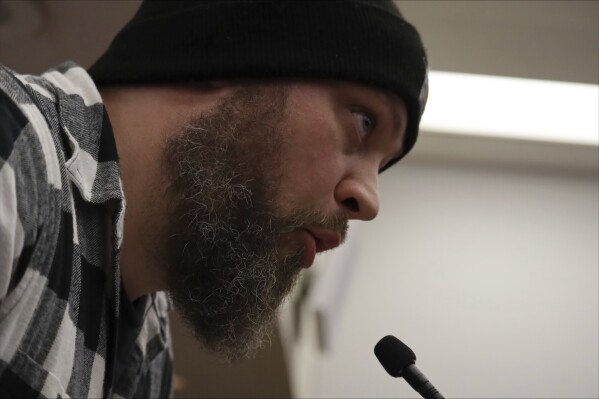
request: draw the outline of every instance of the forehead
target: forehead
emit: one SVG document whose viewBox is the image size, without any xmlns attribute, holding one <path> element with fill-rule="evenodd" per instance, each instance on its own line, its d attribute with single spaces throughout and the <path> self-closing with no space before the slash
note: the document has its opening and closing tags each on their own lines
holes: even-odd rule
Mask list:
<svg viewBox="0 0 599 399">
<path fill-rule="evenodd" d="M 397 122 L 398 128 L 405 128 L 407 120 L 407 109 L 404 100 L 393 92 L 380 87 L 354 82 L 336 80 L 314 79 L 297 79 L 290 83 L 291 86 L 296 85 L 312 87 L 319 91 L 328 92 L 333 98 L 341 101 L 350 99 L 384 107 L 393 117 L 394 122 Z"/>
</svg>

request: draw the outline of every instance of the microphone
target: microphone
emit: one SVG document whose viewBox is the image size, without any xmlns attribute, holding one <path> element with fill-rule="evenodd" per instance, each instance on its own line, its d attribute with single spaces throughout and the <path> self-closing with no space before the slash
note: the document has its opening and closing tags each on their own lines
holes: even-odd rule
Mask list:
<svg viewBox="0 0 599 399">
<path fill-rule="evenodd" d="M 409 384 L 414 389 L 425 399 L 445 399 L 415 365 L 416 357 L 415 353 L 406 345 L 394 336 L 389 335 L 382 338 L 375 346 L 374 352 L 380 363 L 389 374 L 394 377 L 403 377 Z"/>
</svg>

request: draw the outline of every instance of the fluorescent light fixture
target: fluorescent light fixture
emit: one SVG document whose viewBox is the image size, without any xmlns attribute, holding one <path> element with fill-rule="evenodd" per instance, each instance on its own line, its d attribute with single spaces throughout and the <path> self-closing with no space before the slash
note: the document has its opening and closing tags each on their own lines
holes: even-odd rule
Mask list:
<svg viewBox="0 0 599 399">
<path fill-rule="evenodd" d="M 430 87 L 429 98 L 420 128 L 425 131 L 550 142 L 576 144 L 590 146 L 599 146 L 599 85 L 468 74 L 448 72 L 431 71 L 429 77 Z"/>
</svg>

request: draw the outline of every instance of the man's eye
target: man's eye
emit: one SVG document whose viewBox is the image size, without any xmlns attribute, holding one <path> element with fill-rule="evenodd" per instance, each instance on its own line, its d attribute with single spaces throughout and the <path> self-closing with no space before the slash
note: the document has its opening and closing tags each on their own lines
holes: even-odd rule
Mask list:
<svg viewBox="0 0 599 399">
<path fill-rule="evenodd" d="M 376 125 L 376 118 L 369 113 L 365 111 L 360 110 L 356 110 L 351 112 L 354 117 L 356 122 L 358 132 L 360 136 L 360 139 L 363 139 L 375 129 Z"/>
</svg>

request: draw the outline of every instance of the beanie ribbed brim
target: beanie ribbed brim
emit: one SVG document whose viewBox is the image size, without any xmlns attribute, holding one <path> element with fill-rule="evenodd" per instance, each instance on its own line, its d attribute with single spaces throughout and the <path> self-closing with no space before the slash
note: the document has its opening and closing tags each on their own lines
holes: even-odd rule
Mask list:
<svg viewBox="0 0 599 399">
<path fill-rule="evenodd" d="M 107 51 L 88 71 L 97 85 L 159 83 L 246 78 L 319 78 L 352 81 L 375 86 L 394 92 L 406 102 L 408 113 L 408 123 L 402 157 L 414 146 L 424 105 L 421 94 L 426 83 L 426 57 L 419 35 L 413 27 L 403 19 L 391 2 L 348 0 L 304 1 L 270 1 L 223 0 L 217 1 L 167 2 L 145 1 L 136 15 L 116 37 Z"/>
</svg>

